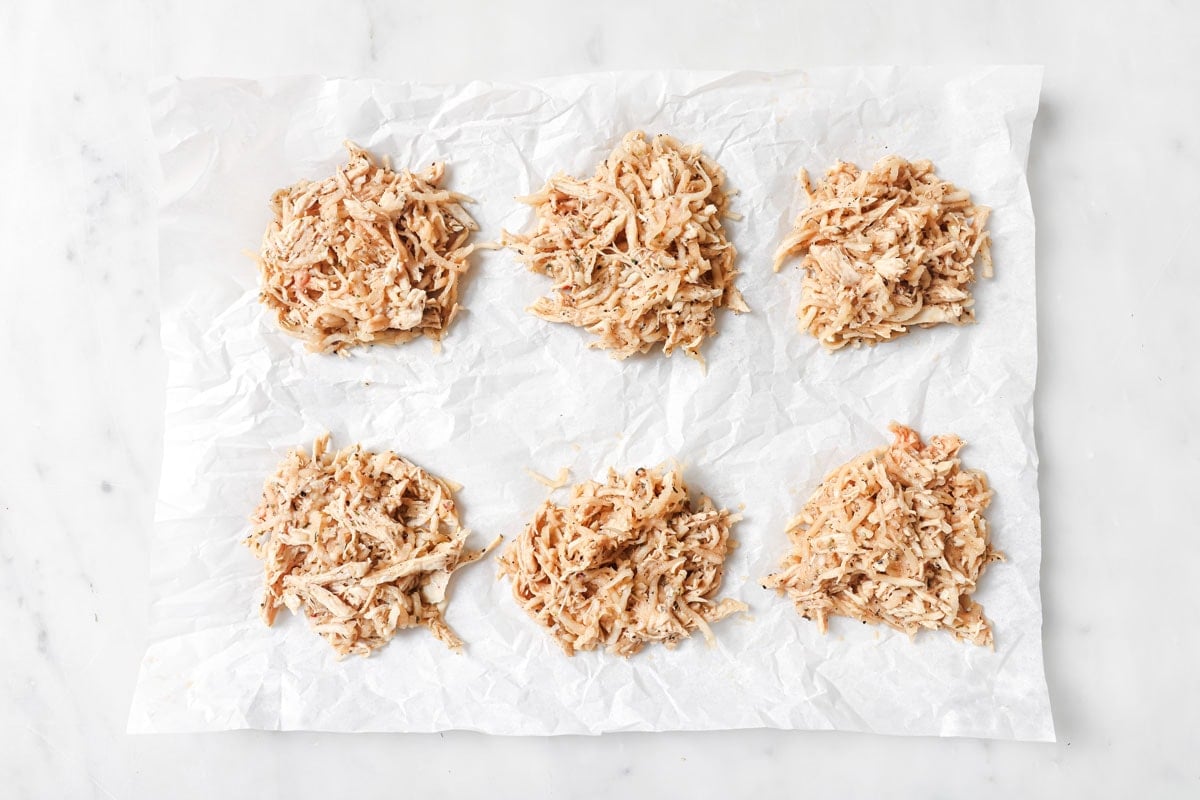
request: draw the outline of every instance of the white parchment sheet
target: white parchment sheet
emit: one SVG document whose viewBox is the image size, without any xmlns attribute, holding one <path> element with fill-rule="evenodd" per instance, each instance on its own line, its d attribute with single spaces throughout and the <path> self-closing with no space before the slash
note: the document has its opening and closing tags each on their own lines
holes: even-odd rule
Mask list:
<svg viewBox="0 0 1200 800">
<path fill-rule="evenodd" d="M 509 735 L 767 727 L 1048 740 L 1054 736 L 1042 661 L 1039 588 L 1040 527 L 1031 403 L 1036 371 L 1034 224 L 1024 169 L 1041 80 L 1041 68 L 869 68 L 770 73 L 624 73 L 567 77 L 520 84 L 417 85 L 366 80 L 172 80 L 151 96 L 164 178 L 160 224 L 162 337 L 169 359 L 164 455 L 152 564 L 152 640 L 141 668 L 128 726 L 136 732 L 253 728 L 388 732 L 469 729 Z M 559 170 L 586 176 L 630 129 L 698 142 L 728 173 L 742 221 L 728 223 L 750 314 L 720 313 L 705 372 L 695 360 L 657 353 L 620 362 L 587 347 L 589 333 L 535 319 L 524 309 L 550 285 L 502 250 L 475 255 L 457 318 L 439 354 L 428 340 L 356 351 L 348 357 L 313 355 L 278 329 L 257 302 L 254 252 L 269 219 L 269 195 L 299 179 L 327 177 L 345 160 L 345 138 L 412 168 L 445 159 L 450 188 L 472 195 L 482 243 L 531 224 L 531 210 L 514 201 Z M 467 645 L 456 655 L 422 629 L 405 630 L 373 657 L 339 660 L 303 619 L 283 612 L 272 629 L 258 619 L 262 568 L 241 543 L 265 477 L 291 446 L 304 445 L 328 428 L 336 444 L 394 449 L 437 474 L 463 484 L 460 510 L 476 542 L 516 534 L 549 492 L 524 472 L 570 468 L 572 482 L 676 457 L 692 487 L 743 513 L 722 593 L 749 603 L 751 614 L 715 624 L 717 647 L 696 636 L 672 652 L 654 645 L 629 661 L 597 651 L 569 657 L 513 603 L 490 558 L 454 574 L 446 619 Z M 988 569 L 976 596 L 995 626 L 995 651 L 958 642 L 945 633 L 904 634 L 835 617 L 824 637 L 786 601 L 758 585 L 786 551 L 785 526 L 829 469 L 887 440 L 890 419 L 913 425 L 925 436 L 953 431 L 967 439 L 964 464 L 986 470 L 997 493 L 988 513 L 996 544 L 1008 557 Z M 978 325 L 922 330 L 878 347 L 827 354 L 796 328 L 799 269 L 772 274 L 772 252 L 802 206 L 795 175 L 802 166 L 818 177 L 839 158 L 868 166 L 888 152 L 933 160 L 940 174 L 991 207 L 996 277 L 976 286 Z"/>
</svg>

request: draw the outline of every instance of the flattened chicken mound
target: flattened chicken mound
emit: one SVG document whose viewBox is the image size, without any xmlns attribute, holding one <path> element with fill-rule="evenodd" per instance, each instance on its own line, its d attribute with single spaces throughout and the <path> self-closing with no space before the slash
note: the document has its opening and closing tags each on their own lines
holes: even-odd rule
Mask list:
<svg viewBox="0 0 1200 800">
<path fill-rule="evenodd" d="M 542 319 L 579 326 L 600 337 L 589 346 L 611 350 L 617 360 L 647 351 L 660 344 L 668 357 L 678 348 L 701 361 L 700 348 L 706 338 L 716 334 L 715 310 L 725 306 L 736 312 L 749 311 L 735 285 L 735 247 L 727 240 L 721 218 L 731 217 L 723 170 L 696 146 L 683 146 L 671 136 L 659 135 L 647 140 L 643 131 L 630 132 L 587 181 L 560 174 L 550 180 L 540 192 L 520 199 L 536 209 L 536 230 L 527 236 L 504 233 L 500 243 L 513 247 L 530 270 L 554 279 L 554 294 L 538 299 L 529 311 Z"/>
<path fill-rule="evenodd" d="M 292 450 L 265 484 L 261 502 L 252 517 L 253 527 L 246 543 L 265 564 L 265 597 L 261 606 L 262 618 L 270 626 L 281 607 L 306 614 L 313 629 L 330 643 L 340 657 L 353 653 L 365 656 L 388 642 L 399 629 L 423 625 L 454 650 L 463 644 L 443 620 L 447 584 L 453 571 L 480 558 L 500 540 L 477 552 L 463 547 L 469 532 L 460 525 L 450 485 L 392 452 L 373 453 L 354 446 L 330 454 L 328 433 L 315 441 L 311 457 L 302 449 Z"/>
<path fill-rule="evenodd" d="M 909 162 L 897 156 L 887 156 L 865 173 L 853 164 L 838 162 L 814 190 L 805 171 L 800 175 L 809 204 L 776 252 L 775 271 L 791 256 L 803 254 L 804 277 L 799 312 L 800 325 L 832 351 L 848 345 L 874 344 L 907 333 L 912 326 L 928 327 L 943 322 L 959 325 L 974 321 L 973 300 L 969 287 L 975 279 L 974 261 L 981 260 L 984 277 L 992 277 L 989 234 L 984 230 L 990 209 L 972 204 L 968 192 L 938 178 L 930 161 Z"/>
<path fill-rule="evenodd" d="M 741 517 L 716 509 L 710 499 L 702 496 L 694 508 L 679 469 L 638 469 L 624 476 L 610 470 L 606 482 L 588 481 L 574 486 L 569 500 L 563 507 L 547 500 L 521 534 L 502 552 L 500 573 L 511 578 L 514 597 L 532 618 L 549 630 L 568 655 L 605 646 L 613 654 L 630 657 L 650 642 L 662 642 L 670 649 L 698 628 L 710 643 L 715 641 L 709 625 L 747 607 L 732 599 L 715 600 L 722 580 L 724 558 L 735 545 L 730 536 L 731 525 Z"/>
<path fill-rule="evenodd" d="M 830 473 L 786 531 L 793 547 L 782 563 L 781 571 L 768 577 L 763 585 L 790 596 L 802 617 L 815 620 L 824 634 L 829 615 L 840 615 L 871 623 L 881 622 L 913 636 L 920 628 L 947 629 L 958 639 L 992 647 L 994 635 L 981 607 L 970 598 L 985 566 L 1004 557 L 990 546 L 987 522 L 982 515 L 992 498 L 984 472 L 961 469 L 957 453 L 964 443 L 955 435 L 934 436 L 926 446 L 915 431 L 893 422 L 894 443 L 860 456 Z"/>
<path fill-rule="evenodd" d="M 271 201 L 274 217 L 265 234 L 257 261 L 261 276 L 261 301 L 274 313 L 281 329 L 304 340 L 309 351 L 336 352 L 360 344 L 400 343 L 423 335 L 438 342 L 457 312 L 458 281 L 468 268 L 467 258 L 474 248 L 466 242 L 477 226 L 461 204 L 470 198 L 441 188 L 445 165 L 436 162 L 421 174 L 377 166 L 366 151 L 348 142 L 349 162 L 333 176 L 319 182 L 303 181 L 275 193 Z"/>
</svg>

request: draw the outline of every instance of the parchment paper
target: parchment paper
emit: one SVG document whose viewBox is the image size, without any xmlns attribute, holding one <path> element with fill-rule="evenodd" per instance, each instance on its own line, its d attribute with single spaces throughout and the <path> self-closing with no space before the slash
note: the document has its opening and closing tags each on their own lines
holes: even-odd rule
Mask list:
<svg viewBox="0 0 1200 800">
<path fill-rule="evenodd" d="M 169 358 L 164 457 L 154 542 L 152 640 L 141 668 L 128 726 L 135 732 L 252 728 L 390 732 L 470 729 L 508 735 L 769 727 L 1048 740 L 1054 735 L 1042 663 L 1039 587 L 1040 530 L 1031 401 L 1036 371 L 1034 224 L 1024 170 L 1041 77 L 1041 68 L 868 68 L 767 74 L 633 73 L 587 75 L 516 84 L 421 85 L 321 79 L 171 81 L 151 96 L 163 168 L 161 235 L 162 338 Z M 743 221 L 729 223 L 750 315 L 721 313 L 706 372 L 692 359 L 655 354 L 622 362 L 587 347 L 588 333 L 535 319 L 524 309 L 550 285 L 504 251 L 479 253 L 466 283 L 464 305 L 439 354 L 428 340 L 356 351 L 348 358 L 314 355 L 276 328 L 257 301 L 253 252 L 268 221 L 270 193 L 301 178 L 323 178 L 344 162 L 347 138 L 410 168 L 445 159 L 451 188 L 473 195 L 481 242 L 529 225 L 532 213 L 512 198 L 537 189 L 556 170 L 586 176 L 628 130 L 637 128 L 700 143 L 727 171 Z M 722 591 L 751 605 L 751 615 L 716 624 L 717 647 L 696 636 L 672 652 L 656 646 L 627 661 L 598 651 L 570 658 L 513 603 L 490 558 L 454 575 L 446 618 L 468 645 L 456 655 L 422 629 L 405 630 L 375 656 L 340 661 L 304 620 L 283 612 L 273 629 L 258 620 L 262 567 L 241 544 L 265 477 L 291 446 L 304 445 L 328 428 L 336 443 L 395 449 L 431 471 L 462 484 L 461 509 L 476 542 L 517 533 L 549 491 L 525 475 L 570 467 L 572 482 L 676 457 L 693 487 L 744 513 Z M 995 626 L 995 651 L 960 643 L 944 633 L 903 634 L 838 618 L 824 637 L 786 601 L 758 585 L 786 552 L 785 525 L 830 468 L 889 440 L 885 425 L 894 418 L 931 435 L 953 431 L 966 438 L 965 466 L 986 469 L 997 494 L 987 516 L 1007 561 L 990 566 L 976 596 Z M 839 158 L 866 166 L 890 152 L 933 160 L 941 174 L 990 207 L 996 278 L 976 286 L 978 325 L 921 330 L 880 347 L 827 354 L 796 328 L 799 269 L 772 274 L 771 253 L 802 206 L 795 175 L 802 166 L 818 177 Z"/>
</svg>

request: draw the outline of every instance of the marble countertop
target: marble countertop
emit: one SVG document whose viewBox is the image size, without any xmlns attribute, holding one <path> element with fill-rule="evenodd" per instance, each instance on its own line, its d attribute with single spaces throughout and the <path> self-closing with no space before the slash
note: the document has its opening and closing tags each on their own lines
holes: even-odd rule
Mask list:
<svg viewBox="0 0 1200 800">
<path fill-rule="evenodd" d="M 269 3 L 27 2 L 0 8 L 0 144 L 1 174 L 0 415 L 6 422 L 6 458 L 0 460 L 0 610 L 10 622 L 0 658 L 0 796 L 178 798 L 316 796 L 352 789 L 354 796 L 604 797 L 658 790 L 670 796 L 727 797 L 802 793 L 807 796 L 1196 796 L 1200 791 L 1200 647 L 1194 640 L 1196 601 L 1188 568 L 1200 555 L 1193 503 L 1199 457 L 1200 360 L 1185 349 L 1196 338 L 1200 272 L 1185 269 L 1200 210 L 1194 184 L 1200 162 L 1200 53 L 1193 43 L 1200 6 L 1163 0 L 1136 4 L 891 2 L 874 4 L 656 3 L 653 26 L 631 27 L 621 12 L 644 4 L 300 2 Z M 164 360 L 157 334 L 153 152 L 143 91 L 152 76 L 322 74 L 439 81 L 523 77 L 617 68 L 782 68 L 854 63 L 1042 63 L 1047 73 L 1028 169 L 1038 222 L 1040 369 L 1037 408 L 1044 529 L 1043 587 L 1046 664 L 1060 742 L 1050 745 L 769 731 L 512 739 L 461 733 L 418 735 L 225 734 L 138 737 L 124 733 L 129 700 L 147 635 L 149 551 L 161 438 Z"/>
</svg>

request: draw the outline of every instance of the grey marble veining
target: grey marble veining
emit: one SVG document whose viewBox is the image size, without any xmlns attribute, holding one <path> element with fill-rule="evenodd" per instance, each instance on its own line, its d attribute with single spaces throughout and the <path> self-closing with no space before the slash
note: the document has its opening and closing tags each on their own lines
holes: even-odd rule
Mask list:
<svg viewBox="0 0 1200 800">
<path fill-rule="evenodd" d="M 1200 470 L 1195 409 L 1200 398 L 1194 305 L 1200 285 L 1190 250 L 1200 206 L 1192 187 L 1200 162 L 1200 54 L 1193 43 L 1200 7 L 1166 0 L 1133 4 L 1045 2 L 776 5 L 694 0 L 656 4 L 656 25 L 635 25 L 624 12 L 643 4 L 301 2 L 111 3 L 19 2 L 0 8 L 0 176 L 0 417 L 5 424 L 0 463 L 0 608 L 9 624 L 0 655 L 0 797 L 265 797 L 330 795 L 348 788 L 360 797 L 393 796 L 400 790 L 432 797 L 679 795 L 727 797 L 804 793 L 809 796 L 1197 796 L 1200 698 L 1190 566 L 1200 554 L 1191 499 Z M 426 80 L 519 77 L 600 69 L 669 67 L 782 69 L 810 63 L 1046 63 L 1045 95 L 1035 134 L 1029 175 L 1039 227 L 1040 380 L 1038 405 L 1045 547 L 1043 587 L 1047 665 L 1061 742 L 1052 746 L 757 731 L 517 740 L 458 733 L 435 736 L 228 735 L 131 737 L 123 733 L 129 697 L 146 636 L 148 552 L 160 443 L 163 361 L 157 337 L 154 214 L 156 171 L 142 92 L 152 75 L 325 73 Z"/>
</svg>

